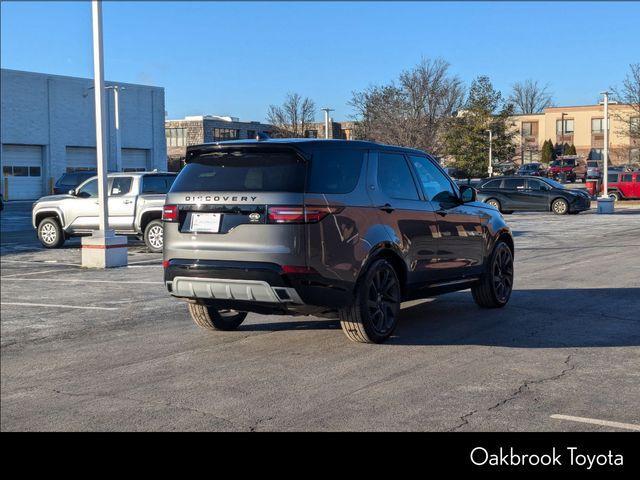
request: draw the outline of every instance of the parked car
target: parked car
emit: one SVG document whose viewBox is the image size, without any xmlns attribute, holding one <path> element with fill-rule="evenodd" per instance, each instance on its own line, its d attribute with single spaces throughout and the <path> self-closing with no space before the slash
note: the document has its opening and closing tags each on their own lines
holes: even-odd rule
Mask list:
<svg viewBox="0 0 640 480">
<path fill-rule="evenodd" d="M 563 185 L 551 179 L 529 176 L 508 176 L 488 179 L 478 186 L 478 199 L 494 207 L 501 212 L 508 214 L 518 211 L 550 211 L 559 215 L 571 213 L 573 214 L 590 209 L 590 195 L 586 191 L 568 189 Z"/>
<path fill-rule="evenodd" d="M 603 172 L 603 161 L 597 160 L 587 160 L 587 179 L 601 179 Z"/>
<path fill-rule="evenodd" d="M 68 172 L 63 174 L 55 183 L 53 189 L 53 194 L 67 194 L 70 190 L 74 190 L 82 183 L 88 179 L 97 175 L 96 171 L 76 171 L 74 172 Z"/>
<path fill-rule="evenodd" d="M 517 170 L 515 163 L 507 161 L 508 162 L 503 162 L 497 163 L 493 165 L 493 173 L 496 175 L 514 175 Z"/>
<path fill-rule="evenodd" d="M 149 250 L 157 253 L 163 250 L 163 225 L 161 218 L 166 194 L 176 177 L 176 173 L 144 172 L 131 173 L 113 173 L 108 175 L 108 189 L 109 227 L 121 234 L 142 236 Z M 98 228 L 98 190 L 97 177 L 92 177 L 67 194 L 47 196 L 41 198 L 32 205 L 32 222 L 40 241 L 45 248 L 56 248 L 62 246 L 68 237 L 88 235 Z"/>
<path fill-rule="evenodd" d="M 235 330 L 250 312 L 269 314 L 338 316 L 346 337 L 357 342 L 382 342 L 394 332 L 400 313 L 400 302 L 470 288 L 477 305 L 488 308 L 503 307 L 509 300 L 513 279 L 513 239 L 509 228 L 497 210 L 476 200 L 474 188 L 456 185 L 432 157 L 422 151 L 361 141 L 297 139 L 266 139 L 216 143 L 187 147 L 186 163 L 169 192 L 164 211 L 164 279 L 170 295 L 186 300 L 194 323 L 209 330 Z"/>
<path fill-rule="evenodd" d="M 573 182 L 580 180 L 584 183 L 587 177 L 587 165 L 585 161 L 577 156 L 562 156 L 564 157 L 559 157 L 551 163 L 546 176 L 557 180 L 564 176 L 568 181 Z"/>
<path fill-rule="evenodd" d="M 523 165 L 517 170 L 516 175 L 535 176 L 546 176 L 546 167 L 542 164 L 537 162 L 528 163 Z"/>
<path fill-rule="evenodd" d="M 611 173 L 608 174 L 608 194 L 617 201 L 622 200 L 640 199 L 640 171 L 637 170 L 633 172 L 620 171 Z"/>
<path fill-rule="evenodd" d="M 450 178 L 455 179 L 466 179 L 470 176 L 465 171 L 454 167 L 445 167 L 444 170 Z"/>
</svg>

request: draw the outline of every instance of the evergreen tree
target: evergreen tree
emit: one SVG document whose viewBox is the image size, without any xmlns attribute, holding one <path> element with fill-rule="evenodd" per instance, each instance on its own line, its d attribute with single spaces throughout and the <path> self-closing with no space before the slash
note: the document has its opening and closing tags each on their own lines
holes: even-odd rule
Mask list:
<svg viewBox="0 0 640 480">
<path fill-rule="evenodd" d="M 551 140 L 545 140 L 542 147 L 541 154 L 541 161 L 547 164 L 553 161 L 554 157 L 554 149 L 553 144 Z"/>
<path fill-rule="evenodd" d="M 444 141 L 447 153 L 455 158 L 455 166 L 473 177 L 479 177 L 486 176 L 488 167 L 489 135 L 487 130 L 491 130 L 493 139 L 492 146 L 494 162 L 511 159 L 515 152 L 514 138 L 517 132 L 510 128 L 509 116 L 513 115 L 514 109 L 512 105 L 503 105 L 500 92 L 494 89 L 488 77 L 478 77 L 471 85 L 470 92 L 463 112 L 451 120 L 449 127 L 445 130 Z"/>
<path fill-rule="evenodd" d="M 574 144 L 573 144 L 568 147 L 567 155 L 577 155 L 577 153 L 576 148 Z"/>
</svg>

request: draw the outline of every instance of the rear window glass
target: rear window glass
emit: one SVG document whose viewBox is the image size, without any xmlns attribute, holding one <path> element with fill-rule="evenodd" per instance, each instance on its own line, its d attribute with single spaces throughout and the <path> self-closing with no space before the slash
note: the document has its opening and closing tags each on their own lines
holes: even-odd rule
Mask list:
<svg viewBox="0 0 640 480">
<path fill-rule="evenodd" d="M 323 150 L 314 151 L 310 161 L 305 161 L 292 152 L 265 152 L 247 151 L 219 152 L 204 154 L 188 163 L 178 176 L 171 190 L 175 192 L 196 191 L 264 191 L 303 192 L 306 178 L 307 187 L 305 191 L 313 193 L 339 194 L 352 192 L 357 184 L 360 176 L 364 155 L 363 151 L 341 149 Z"/>
<path fill-rule="evenodd" d="M 176 177 L 164 175 L 160 176 L 148 175 L 143 176 L 143 185 L 142 194 L 166 194 L 171 187 Z"/>
<path fill-rule="evenodd" d="M 204 191 L 231 191 L 235 192 L 252 191 L 270 191 L 303 192 L 305 169 L 304 161 L 292 153 L 244 151 L 238 151 L 228 152 L 224 151 L 203 154 L 189 162 L 182 170 L 175 180 L 171 189 L 172 192 Z"/>
</svg>

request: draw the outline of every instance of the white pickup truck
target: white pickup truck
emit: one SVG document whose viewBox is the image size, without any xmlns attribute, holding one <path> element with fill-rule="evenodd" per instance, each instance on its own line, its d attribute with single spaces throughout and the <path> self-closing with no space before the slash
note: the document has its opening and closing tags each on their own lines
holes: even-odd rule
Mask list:
<svg viewBox="0 0 640 480">
<path fill-rule="evenodd" d="M 176 173 L 160 172 L 124 172 L 108 174 L 108 191 L 109 227 L 115 230 L 117 234 L 134 235 L 143 238 L 148 249 L 153 252 L 161 252 L 163 247 L 163 234 L 162 211 L 166 195 L 176 177 Z M 39 199 L 32 206 L 32 222 L 40 241 L 45 248 L 56 248 L 62 246 L 65 240 L 70 237 L 88 235 L 98 228 L 98 196 L 97 177 L 92 177 L 67 194 L 46 196 Z"/>
</svg>

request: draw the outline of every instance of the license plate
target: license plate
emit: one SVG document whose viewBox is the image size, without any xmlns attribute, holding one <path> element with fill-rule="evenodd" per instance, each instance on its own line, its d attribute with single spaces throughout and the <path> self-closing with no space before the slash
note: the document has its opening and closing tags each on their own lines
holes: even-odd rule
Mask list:
<svg viewBox="0 0 640 480">
<path fill-rule="evenodd" d="M 191 212 L 191 219 L 190 230 L 193 232 L 198 232 L 215 233 L 219 232 L 221 218 L 221 214 L 217 213 L 197 213 Z"/>
</svg>

